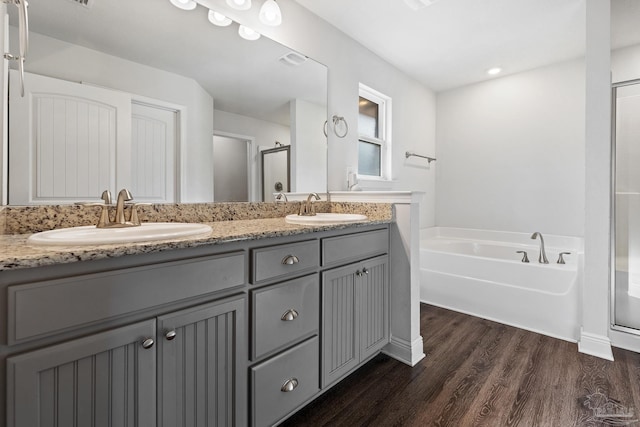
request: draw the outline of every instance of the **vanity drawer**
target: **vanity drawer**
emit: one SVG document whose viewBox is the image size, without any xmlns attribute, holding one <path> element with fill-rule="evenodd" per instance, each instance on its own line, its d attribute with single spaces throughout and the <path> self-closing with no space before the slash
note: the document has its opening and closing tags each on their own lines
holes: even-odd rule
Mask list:
<svg viewBox="0 0 640 427">
<path fill-rule="evenodd" d="M 257 426 L 270 426 L 295 409 L 319 391 L 319 349 L 318 338 L 314 337 L 287 351 L 251 368 L 252 392 L 252 425 Z M 288 384 L 290 389 L 285 388 Z"/>
<path fill-rule="evenodd" d="M 165 304 L 245 285 L 245 252 L 234 252 L 227 254 L 128 268 L 13 286 L 8 287 L 8 340 L 10 344 L 31 339 Z"/>
<path fill-rule="evenodd" d="M 252 284 L 258 284 L 276 279 L 282 279 L 314 270 L 318 267 L 319 261 L 319 243 L 316 239 L 304 242 L 254 249 L 252 251 Z"/>
<path fill-rule="evenodd" d="M 378 230 L 354 234 L 323 239 L 322 242 L 322 266 L 346 264 L 350 262 L 388 253 L 389 238 L 388 229 L 382 230 Z"/>
<path fill-rule="evenodd" d="M 253 312 L 252 354 L 254 360 L 298 339 L 318 331 L 319 325 L 319 284 L 318 273 L 293 280 L 280 284 L 258 289 L 251 292 Z"/>
</svg>

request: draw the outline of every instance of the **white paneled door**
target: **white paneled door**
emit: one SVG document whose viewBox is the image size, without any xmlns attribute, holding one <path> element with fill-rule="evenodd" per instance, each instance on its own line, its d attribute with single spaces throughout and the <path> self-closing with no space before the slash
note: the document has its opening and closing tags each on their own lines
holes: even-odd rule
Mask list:
<svg viewBox="0 0 640 427">
<path fill-rule="evenodd" d="M 132 113 L 132 96 L 128 93 L 33 74 L 25 73 L 25 97 L 18 96 L 18 76 L 11 70 L 10 79 L 9 162 L 9 203 L 15 205 L 64 203 L 98 198 L 103 190 L 108 189 L 115 193 L 122 188 L 129 188 L 136 200 L 163 201 L 174 201 L 174 188 L 175 112 L 161 111 L 168 123 L 158 124 L 154 115 L 148 112 L 151 107 L 140 113 Z M 149 141 L 149 135 L 156 136 L 159 142 Z M 160 184 L 150 186 L 149 181 Z"/>
</svg>

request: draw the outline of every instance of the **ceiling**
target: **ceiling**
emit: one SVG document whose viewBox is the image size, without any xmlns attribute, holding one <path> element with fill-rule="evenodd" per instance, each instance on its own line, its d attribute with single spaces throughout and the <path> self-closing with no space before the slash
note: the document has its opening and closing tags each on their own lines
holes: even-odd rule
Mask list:
<svg viewBox="0 0 640 427">
<path fill-rule="evenodd" d="M 558 62 L 581 57 L 585 50 L 585 0 L 437 0 L 431 5 L 414 11 L 401 0 L 294 0 L 330 23 L 390 63 L 430 88 L 440 91 L 488 79 L 487 70 L 493 67 L 501 67 L 504 75 L 523 71 Z M 614 48 L 640 43 L 640 0 L 612 0 L 612 44 Z"/>
</svg>

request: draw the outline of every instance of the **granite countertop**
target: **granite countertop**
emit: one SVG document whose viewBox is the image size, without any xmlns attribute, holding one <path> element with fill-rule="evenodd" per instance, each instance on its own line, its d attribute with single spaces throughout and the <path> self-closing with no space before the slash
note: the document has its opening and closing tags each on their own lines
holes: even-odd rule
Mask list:
<svg viewBox="0 0 640 427">
<path fill-rule="evenodd" d="M 378 224 L 389 224 L 392 218 L 377 219 L 348 224 L 298 225 L 286 223 L 284 218 L 267 218 L 262 219 L 204 222 L 212 227 L 212 232 L 208 235 L 138 243 L 74 246 L 40 246 L 28 245 L 26 241 L 30 234 L 14 234 L 0 235 L 0 271 L 10 270 L 76 262 L 81 261 L 104 259 L 137 254 L 151 253 L 174 249 L 190 248 L 244 240 L 253 240 L 276 237 L 305 234 L 314 232 L 357 227 Z"/>
</svg>

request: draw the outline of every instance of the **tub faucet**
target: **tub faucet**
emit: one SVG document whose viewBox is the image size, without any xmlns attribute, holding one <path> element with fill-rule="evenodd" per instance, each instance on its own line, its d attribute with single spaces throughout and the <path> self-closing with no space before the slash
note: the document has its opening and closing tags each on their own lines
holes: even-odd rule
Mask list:
<svg viewBox="0 0 640 427">
<path fill-rule="evenodd" d="M 546 255 L 544 244 L 544 240 L 542 234 L 538 232 L 536 232 L 531 235 L 531 239 L 536 239 L 538 236 L 540 239 L 540 249 L 538 261 L 540 263 L 547 264 L 549 263 L 547 258 Z"/>
</svg>

